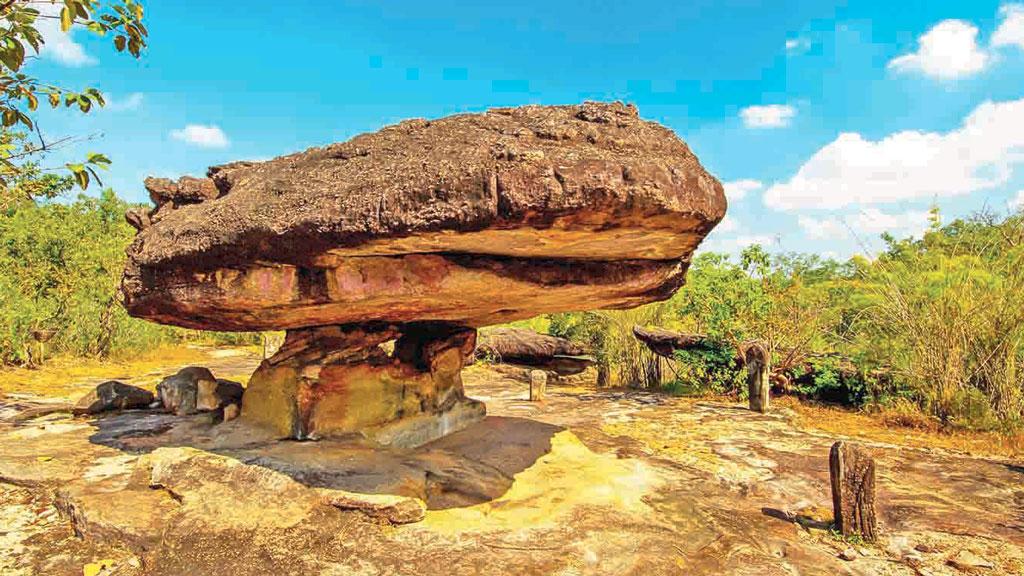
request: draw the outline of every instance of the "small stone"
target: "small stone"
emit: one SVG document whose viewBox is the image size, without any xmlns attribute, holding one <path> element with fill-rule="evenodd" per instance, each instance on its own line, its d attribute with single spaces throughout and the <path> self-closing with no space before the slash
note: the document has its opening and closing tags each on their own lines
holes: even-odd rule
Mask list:
<svg viewBox="0 0 1024 576">
<path fill-rule="evenodd" d="M 223 417 L 223 421 L 227 422 L 237 418 L 240 413 L 240 409 L 238 403 L 233 403 L 228 405 L 224 408 Z"/>
<path fill-rule="evenodd" d="M 148 407 L 154 400 L 154 395 L 149 391 L 117 381 L 112 380 L 97 385 L 95 389 L 83 397 L 77 402 L 72 411 L 75 415 L 95 414 L 107 411 Z"/>
<path fill-rule="evenodd" d="M 322 492 L 325 503 L 342 510 L 357 510 L 370 517 L 383 519 L 393 524 L 407 524 L 421 521 L 425 517 L 426 505 L 422 500 L 416 498 L 379 494 L 360 494 L 339 490 L 323 489 Z"/>
<path fill-rule="evenodd" d="M 531 370 L 529 374 L 530 378 L 530 401 L 537 402 L 543 401 L 546 393 L 547 373 L 542 370 Z"/>
<path fill-rule="evenodd" d="M 903 562 L 911 567 L 919 567 L 923 562 L 923 557 L 919 554 L 915 552 L 909 552 L 903 556 Z"/>
<path fill-rule="evenodd" d="M 958 552 L 948 560 L 948 564 L 959 570 L 968 572 L 980 569 L 990 569 L 994 568 L 994 564 L 987 560 L 976 555 L 968 550 L 963 549 Z"/>
<path fill-rule="evenodd" d="M 867 557 L 871 556 L 872 554 L 871 550 L 867 548 L 862 547 L 857 549 L 858 553 L 862 556 Z"/>
<path fill-rule="evenodd" d="M 847 561 L 851 561 L 855 560 L 858 556 L 857 552 L 852 548 L 848 548 L 844 550 L 839 554 L 840 558 Z"/>
</svg>

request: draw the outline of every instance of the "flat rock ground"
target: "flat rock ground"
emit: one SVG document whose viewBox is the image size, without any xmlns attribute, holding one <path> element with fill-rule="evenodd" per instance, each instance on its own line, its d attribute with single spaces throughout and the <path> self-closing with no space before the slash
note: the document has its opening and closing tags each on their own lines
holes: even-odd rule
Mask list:
<svg viewBox="0 0 1024 576">
<path fill-rule="evenodd" d="M 51 399 L 31 394 L 11 380 L 0 382 L 7 395 L 0 412 L 0 524 L 0 574 L 81 574 L 87 565 L 105 560 L 108 574 L 921 574 L 1024 574 L 1024 467 L 1011 462 L 860 440 L 877 459 L 881 540 L 875 545 L 842 541 L 829 533 L 828 448 L 838 437 L 801 426 L 792 411 L 782 407 L 767 416 L 750 412 L 740 405 L 631 391 L 598 390 L 582 381 L 550 385 L 546 403 L 526 402 L 528 386 L 515 369 L 476 366 L 465 371 L 467 393 L 488 403 L 489 416 L 481 423 L 414 451 L 376 450 L 348 441 L 280 442 L 261 438 L 236 421 L 214 425 L 209 414 L 180 418 L 156 412 L 132 411 L 89 420 L 53 413 L 15 423 L 9 421 Z M 421 498 L 429 508 L 423 521 L 398 525 L 361 511 L 338 509 L 322 497 L 337 489 Z M 203 361 L 218 375 L 250 373 L 259 359 L 254 352 L 209 351 Z M 101 378 L 77 378 L 54 392 L 64 400 L 81 394 Z M 153 374 L 135 381 L 151 387 Z M 849 548 L 852 560 L 839 558 Z"/>
</svg>

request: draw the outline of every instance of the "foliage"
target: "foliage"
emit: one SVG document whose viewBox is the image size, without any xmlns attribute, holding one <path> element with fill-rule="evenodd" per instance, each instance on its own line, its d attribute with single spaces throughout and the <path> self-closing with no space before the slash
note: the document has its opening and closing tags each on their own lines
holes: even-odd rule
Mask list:
<svg viewBox="0 0 1024 576">
<path fill-rule="evenodd" d="M 663 382 L 662 362 L 635 338 L 632 331 L 634 326 L 664 323 L 666 310 L 665 305 L 653 304 L 629 310 L 609 310 L 550 315 L 550 334 L 581 342 L 597 359 L 599 385 L 641 387 L 660 386 Z"/>
<path fill-rule="evenodd" d="M 705 345 L 698 348 L 675 351 L 675 363 L 673 367 L 675 378 L 672 384 L 672 390 L 677 393 L 700 394 L 732 394 L 740 396 L 746 393 L 746 372 L 737 365 L 737 350 L 732 346 L 722 341 L 709 340 Z"/>
<path fill-rule="evenodd" d="M 857 326 L 866 355 L 889 362 L 899 383 L 922 409 L 938 418 L 941 423 L 986 428 L 997 424 L 1017 426 L 1024 417 L 1024 368 L 1024 309 L 1019 296 L 1024 288 L 1024 222 L 1019 214 L 1000 221 L 986 214 L 941 228 L 936 221 L 922 240 L 889 240 L 889 248 L 864 275 L 872 297 Z"/>
<path fill-rule="evenodd" d="M 771 354 L 771 373 L 777 392 L 790 392 L 806 398 L 900 412 L 902 420 L 913 421 L 910 409 L 933 417 L 939 425 L 987 429 L 1019 427 L 1024 421 L 1024 309 L 1019 296 L 1024 290 L 1024 213 L 1002 217 L 984 213 L 944 225 L 934 211 L 931 228 L 920 238 L 897 239 L 886 235 L 887 250 L 873 259 L 858 255 L 843 263 L 803 254 L 770 255 L 758 247 L 747 248 L 736 261 L 724 254 L 704 253 L 695 256 L 684 287 L 669 301 L 628 312 L 592 312 L 552 316 L 551 331 L 589 344 L 609 370 L 625 375 L 622 385 L 650 385 L 669 371 L 672 390 L 688 392 L 726 392 L 736 389 L 736 374 L 728 368 L 725 352 L 753 339 L 762 342 Z M 676 361 L 653 370 L 640 351 L 633 351 L 632 324 L 663 327 L 702 335 L 721 349 L 681 353 Z"/>
<path fill-rule="evenodd" d="M 672 300 L 682 325 L 692 331 L 727 343 L 737 349 L 745 340 L 758 340 L 764 344 L 772 359 L 771 371 L 779 376 L 804 361 L 812 350 L 824 347 L 826 338 L 838 324 L 840 317 L 833 305 L 837 294 L 830 281 L 838 268 L 834 262 L 793 255 L 783 256 L 774 260 L 757 245 L 742 251 L 739 264 L 732 263 L 727 256 L 713 253 L 700 254 L 695 260 L 686 285 Z"/>
<path fill-rule="evenodd" d="M 152 348 L 161 343 L 202 337 L 194 332 L 166 327 L 129 317 L 117 300 L 117 290 L 124 264 L 124 251 L 136 232 L 124 220 L 123 213 L 131 206 L 106 189 L 99 197 L 80 196 L 72 202 L 24 200 L 0 212 L 0 300 L 5 304 L 0 310 L 0 364 L 36 365 L 43 360 L 42 352 L 101 357 Z M 35 182 L 25 174 L 38 174 L 31 165 L 19 178 L 23 186 L 34 186 L 55 195 L 72 187 L 68 177 L 39 176 Z M 259 336 L 247 335 L 203 335 L 222 342 L 251 343 Z"/>
<path fill-rule="evenodd" d="M 63 33 L 79 26 L 101 36 L 110 36 L 117 52 L 127 51 L 137 59 L 145 47 L 148 32 L 143 23 L 143 5 L 137 0 L 63 0 L 62 4 L 54 0 L 7 0 L 0 4 L 0 18 L 4 23 L 0 33 L 0 121 L 4 130 L 12 130 L 17 126 L 36 133 L 40 143 L 15 147 L 0 142 L 0 191 L 0 202 L 7 204 L 10 200 L 11 181 L 17 179 L 31 162 L 44 153 L 74 141 L 74 137 L 66 137 L 47 143 L 32 116 L 42 99 L 53 108 L 75 108 L 85 114 L 95 107 L 106 105 L 102 93 L 95 88 L 75 90 L 38 79 L 24 72 L 26 60 L 38 55 L 45 42 L 37 26 L 41 18 L 59 18 Z M 104 169 L 111 163 L 107 157 L 98 153 L 89 153 L 83 161 L 64 165 L 82 190 L 92 182 L 102 184 L 96 169 Z M 60 6 L 59 15 L 40 12 L 40 6 Z"/>
</svg>

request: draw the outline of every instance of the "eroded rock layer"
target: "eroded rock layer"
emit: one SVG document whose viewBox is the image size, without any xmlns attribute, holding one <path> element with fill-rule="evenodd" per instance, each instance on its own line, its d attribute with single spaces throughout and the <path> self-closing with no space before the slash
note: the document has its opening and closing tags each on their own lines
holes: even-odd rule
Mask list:
<svg viewBox="0 0 1024 576">
<path fill-rule="evenodd" d="M 241 417 L 245 420 L 270 429 L 279 436 L 302 439 L 353 434 L 360 434 L 381 444 L 401 446 L 416 446 L 462 428 L 482 418 L 485 413 L 484 404 L 465 398 L 460 373 L 476 342 L 476 330 L 449 324 L 417 323 L 400 326 L 386 325 L 336 326 L 289 331 L 284 344 L 276 354 L 261 364 L 251 378 L 245 395 Z M 394 340 L 394 350 L 390 355 L 379 345 Z"/>
<path fill-rule="evenodd" d="M 131 247 L 122 286 L 125 306 L 134 315 L 194 329 L 259 330 L 379 321 L 398 323 L 437 319 L 476 327 L 556 311 L 634 306 L 667 297 L 682 283 L 689 257 L 702 239 L 725 214 L 723 186 L 706 172 L 685 144 L 666 128 L 641 120 L 631 105 L 587 103 L 579 106 L 525 107 L 454 116 L 434 121 L 412 120 L 341 143 L 259 163 L 242 162 L 211 168 L 207 179 L 147 180 L 156 210 L 128 215 L 140 232 Z"/>
</svg>

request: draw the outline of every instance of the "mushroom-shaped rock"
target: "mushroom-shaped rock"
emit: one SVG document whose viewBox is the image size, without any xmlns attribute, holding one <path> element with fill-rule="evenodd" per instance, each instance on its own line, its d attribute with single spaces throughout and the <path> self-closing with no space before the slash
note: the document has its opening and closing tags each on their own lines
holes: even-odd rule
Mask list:
<svg viewBox="0 0 1024 576">
<path fill-rule="evenodd" d="M 124 304 L 132 315 L 190 328 L 220 330 L 289 329 L 289 343 L 254 374 L 243 402 L 242 419 L 268 424 L 284 435 L 301 437 L 360 431 L 378 439 L 413 438 L 417 441 L 456 429 L 483 413 L 463 398 L 459 373 L 477 327 L 561 311 L 631 307 L 669 297 L 682 283 L 692 252 L 726 212 L 722 185 L 702 168 L 691 150 L 667 128 L 640 119 L 632 105 L 587 103 L 579 106 L 531 106 L 452 116 L 433 121 L 411 120 L 348 141 L 259 163 L 241 162 L 210 168 L 207 181 L 149 182 L 162 204 L 139 221 L 139 233 L 130 248 L 122 286 Z M 394 436 L 380 427 L 421 418 L 420 432 Z M 378 346 L 391 338 L 404 345 L 388 357 Z M 464 418 L 443 420 L 458 411 Z"/>
<path fill-rule="evenodd" d="M 562 376 L 566 376 L 581 373 L 588 367 L 594 364 L 594 359 L 579 345 L 567 339 L 539 333 L 524 328 L 498 328 L 493 330 L 482 332 L 476 353 L 477 357 L 504 363 L 512 364 L 552 371 Z"/>
</svg>

